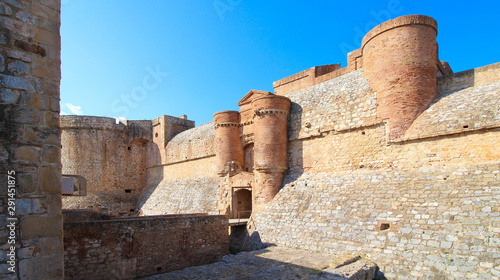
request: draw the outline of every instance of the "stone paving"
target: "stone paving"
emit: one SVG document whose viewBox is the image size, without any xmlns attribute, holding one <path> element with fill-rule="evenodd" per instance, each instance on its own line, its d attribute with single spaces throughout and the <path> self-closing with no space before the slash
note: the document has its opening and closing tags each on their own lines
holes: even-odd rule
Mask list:
<svg viewBox="0 0 500 280">
<path fill-rule="evenodd" d="M 334 279 L 338 280 L 343 279 L 374 279 L 375 275 L 378 270 L 377 266 L 373 263 L 362 259 L 354 263 L 335 269 L 336 266 L 343 263 L 353 256 L 342 256 L 282 247 L 269 247 L 262 250 L 250 252 L 243 252 L 236 255 L 230 255 L 224 256 L 222 260 L 212 264 L 188 268 L 159 275 L 143 278 L 143 280 L 178 279 L 198 279 L 209 280 L 213 279 L 230 280 L 257 279 L 261 280 L 282 279 Z"/>
</svg>

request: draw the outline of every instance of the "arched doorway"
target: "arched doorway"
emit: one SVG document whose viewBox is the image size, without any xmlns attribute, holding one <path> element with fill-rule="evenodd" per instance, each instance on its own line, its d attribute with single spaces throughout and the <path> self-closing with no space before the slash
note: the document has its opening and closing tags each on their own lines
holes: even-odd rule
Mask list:
<svg viewBox="0 0 500 280">
<path fill-rule="evenodd" d="M 235 215 L 236 217 L 234 218 L 249 218 L 251 214 L 252 208 L 252 195 L 251 191 L 244 189 L 242 189 L 235 192 L 235 204 L 234 208 L 236 211 Z"/>
</svg>

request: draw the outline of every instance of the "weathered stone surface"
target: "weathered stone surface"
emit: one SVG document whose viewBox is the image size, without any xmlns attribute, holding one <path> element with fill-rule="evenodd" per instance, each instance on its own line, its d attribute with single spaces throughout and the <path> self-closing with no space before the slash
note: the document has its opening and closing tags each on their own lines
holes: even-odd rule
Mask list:
<svg viewBox="0 0 500 280">
<path fill-rule="evenodd" d="M 25 79 L 18 77 L 11 76 L 0 74 L 0 86 L 8 88 L 25 90 L 28 91 L 33 91 L 35 90 L 33 86 L 30 82 Z"/>
<path fill-rule="evenodd" d="M 170 271 L 190 266 L 200 265 L 215 262 L 228 253 L 228 242 L 227 219 L 223 216 L 189 215 L 132 218 L 103 221 L 77 222 L 65 222 L 64 228 L 65 232 L 64 242 L 65 254 L 65 276 L 72 279 L 101 279 L 111 277 L 115 279 L 134 279 L 158 273 Z"/>
<path fill-rule="evenodd" d="M 0 72 L 3 72 L 5 69 L 5 59 L 3 55 L 0 55 Z"/>
<path fill-rule="evenodd" d="M 2 2 L 1 4 L 0 2 L 0 14 L 5 15 L 11 15 L 12 13 L 12 9 L 8 6 Z"/>
<path fill-rule="evenodd" d="M 13 73 L 16 74 L 26 74 L 28 70 L 27 64 L 20 61 L 16 61 L 11 63 L 8 65 L 8 70 Z"/>
<path fill-rule="evenodd" d="M 55 237 L 62 236 L 62 215 L 54 215 L 50 216 L 42 215 L 27 215 L 22 218 L 20 222 L 20 226 L 21 236 L 24 239 L 36 239 L 42 237 Z"/>
<path fill-rule="evenodd" d="M 0 89 L 0 101 L 1 103 L 10 104 L 15 104 L 18 102 L 20 95 L 21 94 L 17 91 L 13 91 L 9 89 Z"/>
<path fill-rule="evenodd" d="M 171 279 L 197 279 L 212 280 L 219 279 L 223 280 L 236 279 L 261 279 L 265 280 L 284 279 L 357 279 L 372 279 L 377 270 L 377 266 L 365 261 L 360 261 L 339 269 L 333 269 L 337 261 L 338 256 L 330 254 L 321 253 L 282 247 L 269 247 L 262 250 L 251 252 L 245 252 L 234 255 L 227 255 L 220 261 L 213 264 L 189 268 L 160 275 L 144 278 L 144 280 Z"/>
<path fill-rule="evenodd" d="M 319 279 L 326 280 L 370 280 L 374 279 L 377 273 L 378 269 L 376 264 L 365 260 L 359 260 L 353 263 L 337 268 L 330 268 L 323 270 L 322 274 L 321 274 Z"/>
</svg>

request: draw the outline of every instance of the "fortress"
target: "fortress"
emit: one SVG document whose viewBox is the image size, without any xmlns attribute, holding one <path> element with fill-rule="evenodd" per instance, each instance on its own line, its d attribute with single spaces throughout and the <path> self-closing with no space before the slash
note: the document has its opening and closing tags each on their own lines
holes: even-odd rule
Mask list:
<svg viewBox="0 0 500 280">
<path fill-rule="evenodd" d="M 245 236 L 237 248 L 249 250 L 271 244 L 338 254 L 359 254 L 374 261 L 389 279 L 493 279 L 500 276 L 500 62 L 455 74 L 448 63 L 438 60 L 437 22 L 428 16 L 410 15 L 384 22 L 366 34 L 359 49 L 348 54 L 348 66 L 342 69 L 339 64 L 316 66 L 273 83 L 274 93 L 251 89 L 238 103 L 240 110 L 215 112 L 213 122 L 197 126 L 185 117 L 162 116 L 150 121 L 116 121 L 110 118 L 83 116 L 60 116 L 62 175 L 79 175 L 86 179 L 86 196 L 67 195 L 62 198 L 62 209 L 89 209 L 94 211 L 67 211 L 64 224 L 64 268 L 67 278 L 80 279 L 99 273 L 110 273 L 118 278 L 132 278 L 214 261 L 228 251 L 227 235 L 228 219 L 245 219 L 245 225 L 231 225 L 231 234 Z M 52 239 L 62 238 L 63 234 L 47 230 Z M 50 257 L 62 257 L 62 248 Z M 45 239 L 41 234 L 31 239 Z"/>
</svg>

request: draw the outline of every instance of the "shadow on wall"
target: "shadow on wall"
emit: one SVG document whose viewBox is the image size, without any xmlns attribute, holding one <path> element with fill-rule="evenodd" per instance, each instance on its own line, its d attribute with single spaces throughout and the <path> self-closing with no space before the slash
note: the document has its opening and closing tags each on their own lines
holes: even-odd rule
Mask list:
<svg viewBox="0 0 500 280">
<path fill-rule="evenodd" d="M 146 184 L 143 189 L 142 193 L 138 199 L 136 207 L 135 206 L 136 211 L 133 216 L 140 216 L 142 212 L 141 209 L 158 187 L 160 183 L 163 179 L 163 166 L 150 167 L 160 161 L 160 150 L 158 146 L 153 142 L 149 142 L 147 149 L 147 153 L 149 161 L 147 162 L 146 171 Z"/>
<path fill-rule="evenodd" d="M 245 251 L 253 251 L 263 249 L 272 246 L 277 246 L 273 243 L 265 243 L 261 241 L 260 235 L 258 231 L 253 231 L 250 235 L 246 225 L 240 225 L 238 226 L 231 226 L 231 229 L 229 237 L 229 250 L 231 254 L 236 254 Z"/>
<path fill-rule="evenodd" d="M 297 103 L 292 102 L 290 107 L 290 111 L 288 123 L 288 148 L 287 146 L 288 154 L 288 168 L 285 174 L 283 182 L 282 187 L 288 184 L 297 180 L 304 173 L 303 150 L 303 141 L 298 139 L 298 135 L 299 131 L 292 131 L 293 127 L 302 124 L 302 116 L 303 110 L 302 106 Z"/>
</svg>

